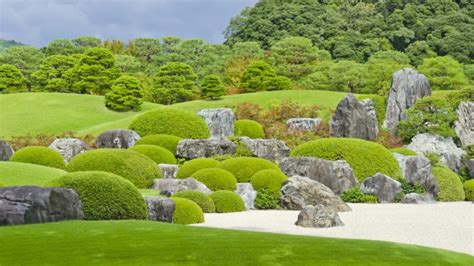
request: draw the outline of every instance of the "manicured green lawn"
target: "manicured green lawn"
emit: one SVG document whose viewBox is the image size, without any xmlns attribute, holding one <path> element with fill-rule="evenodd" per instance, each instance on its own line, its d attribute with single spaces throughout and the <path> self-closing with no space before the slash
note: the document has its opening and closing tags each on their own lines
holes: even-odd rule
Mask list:
<svg viewBox="0 0 474 266">
<path fill-rule="evenodd" d="M 161 195 L 160 195 L 160 191 L 159 190 L 151 189 L 139 189 L 139 190 L 143 197 L 147 196 L 163 196 Z"/>
<path fill-rule="evenodd" d="M 66 222 L 8 227 L 0 228 L 0 265 L 37 265 L 41 264 L 56 265 L 203 265 L 354 265 L 473 265 L 474 260 L 471 256 L 436 249 L 383 242 L 309 237 L 238 231 L 185 226 L 146 221 L 72 221 Z"/>
<path fill-rule="evenodd" d="M 35 185 L 41 186 L 52 179 L 65 175 L 66 173 L 64 170 L 48 167 L 33 164 L 14 162 L 0 162 L 0 182 L 8 186 Z"/>
</svg>

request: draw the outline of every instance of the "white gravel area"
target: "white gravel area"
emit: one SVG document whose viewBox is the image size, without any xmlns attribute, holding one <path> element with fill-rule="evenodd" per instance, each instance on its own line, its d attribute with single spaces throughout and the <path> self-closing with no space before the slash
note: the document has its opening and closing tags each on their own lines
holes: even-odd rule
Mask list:
<svg viewBox="0 0 474 266">
<path fill-rule="evenodd" d="M 349 204 L 353 211 L 338 213 L 345 225 L 340 227 L 324 228 L 304 228 L 295 225 L 299 211 L 269 210 L 255 210 L 235 213 L 217 214 L 205 214 L 206 223 L 194 225 L 199 226 L 243 230 L 327 237 L 357 239 L 379 240 L 419 245 L 455 251 L 474 255 L 473 233 L 474 229 L 474 211 L 473 204 L 469 202 L 457 202 L 453 203 L 441 203 L 421 205 L 403 204 Z"/>
</svg>

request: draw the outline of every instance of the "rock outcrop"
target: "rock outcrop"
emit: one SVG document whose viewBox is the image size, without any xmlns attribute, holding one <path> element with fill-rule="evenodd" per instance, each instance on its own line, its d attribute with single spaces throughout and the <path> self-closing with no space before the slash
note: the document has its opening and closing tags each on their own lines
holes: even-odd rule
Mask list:
<svg viewBox="0 0 474 266">
<path fill-rule="evenodd" d="M 455 123 L 455 130 L 463 146 L 474 145 L 474 102 L 461 102 L 458 107 L 457 111 L 457 115 L 458 119 Z"/>
<path fill-rule="evenodd" d="M 110 130 L 100 134 L 97 138 L 96 142 L 97 148 L 121 148 L 126 149 L 134 146 L 136 142 L 140 139 L 140 135 L 136 132 L 131 130 Z"/>
<path fill-rule="evenodd" d="M 175 178 L 178 170 L 178 166 L 174 164 L 159 164 L 159 167 L 161 171 L 162 175 L 162 177 L 166 179 L 169 178 Z"/>
<path fill-rule="evenodd" d="M 176 149 L 176 155 L 183 158 L 188 159 L 192 159 L 204 157 L 209 157 L 217 155 L 234 154 L 236 149 L 236 145 L 231 141 L 223 139 L 218 139 L 212 138 L 210 139 L 184 139 L 179 142 Z"/>
<path fill-rule="evenodd" d="M 248 210 L 255 209 L 254 203 L 257 195 L 257 193 L 253 188 L 253 186 L 249 183 L 238 183 L 235 192 L 240 195 L 245 205 L 247 211 Z"/>
<path fill-rule="evenodd" d="M 12 148 L 6 141 L 0 140 L 0 161 L 7 161 L 11 158 L 14 153 L 14 151 Z"/>
<path fill-rule="evenodd" d="M 161 193 L 169 196 L 181 191 L 188 190 L 193 190 L 201 192 L 209 195 L 212 191 L 204 184 L 200 182 L 193 178 L 179 179 L 161 179 L 154 179 L 154 183 L 152 188 L 160 191 Z"/>
<path fill-rule="evenodd" d="M 320 125 L 322 120 L 319 118 L 292 118 L 288 120 L 287 120 L 286 124 L 287 126 L 287 130 L 289 133 L 302 132 L 314 132 L 316 128 Z"/>
<path fill-rule="evenodd" d="M 148 213 L 148 220 L 164 222 L 171 223 L 173 222 L 173 215 L 176 207 L 174 201 L 169 198 L 165 197 L 157 196 L 148 196 L 150 197 L 145 197 L 145 201 L 147 205 Z"/>
<path fill-rule="evenodd" d="M 415 185 L 421 185 L 425 190 L 431 194 L 436 196 L 439 189 L 436 182 L 435 178 L 432 172 L 432 168 L 430 160 L 423 156 L 406 156 L 396 153 L 395 152 L 394 156 L 397 160 L 399 164 L 402 171 L 403 176 L 407 179 L 408 183 Z"/>
<path fill-rule="evenodd" d="M 400 203 L 409 204 L 431 204 L 436 203 L 436 202 L 430 194 L 426 194 L 422 195 L 415 193 L 410 193 L 406 195 L 401 199 Z"/>
<path fill-rule="evenodd" d="M 198 112 L 198 115 L 202 117 L 207 125 L 211 134 L 211 138 L 219 138 L 217 139 L 223 138 L 234 135 L 234 125 L 235 117 L 233 111 L 229 108 L 219 108 L 215 109 L 203 109 Z"/>
<path fill-rule="evenodd" d="M 380 173 L 377 174 L 364 180 L 361 184 L 360 189 L 364 194 L 369 194 L 377 196 L 380 203 L 391 203 L 395 202 L 396 197 L 401 191 L 402 193 L 401 183 L 391 178 Z"/>
<path fill-rule="evenodd" d="M 62 139 L 57 139 L 52 142 L 48 147 L 60 153 L 61 155 L 64 159 L 65 163 L 67 163 L 75 156 L 79 154 L 88 150 L 89 148 L 86 143 L 79 139 L 73 138 L 66 138 Z"/>
<path fill-rule="evenodd" d="M 295 224 L 299 226 L 313 228 L 324 228 L 338 226 L 343 226 L 344 224 L 337 213 L 320 204 L 315 206 L 309 205 L 305 206 L 301 211 L 298 216 L 298 218 Z"/>
<path fill-rule="evenodd" d="M 247 137 L 239 137 L 239 141 L 245 145 L 253 154 L 255 156 L 269 160 L 274 161 L 278 161 L 289 156 L 290 150 L 289 148 L 283 141 L 275 139 L 251 139 Z"/>
</svg>

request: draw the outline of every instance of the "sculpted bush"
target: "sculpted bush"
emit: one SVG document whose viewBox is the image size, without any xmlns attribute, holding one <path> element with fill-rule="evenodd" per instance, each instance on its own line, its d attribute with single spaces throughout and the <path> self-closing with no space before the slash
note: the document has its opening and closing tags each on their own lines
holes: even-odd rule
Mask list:
<svg viewBox="0 0 474 266">
<path fill-rule="evenodd" d="M 129 149 L 135 151 L 136 151 L 148 157 L 158 164 L 176 164 L 176 159 L 174 155 L 168 150 L 162 147 L 154 145 L 135 145 Z"/>
<path fill-rule="evenodd" d="M 262 170 L 272 169 L 279 170 L 278 166 L 272 162 L 264 159 L 252 157 L 234 157 L 236 158 L 231 158 L 223 161 L 218 164 L 215 168 L 220 168 L 232 173 L 239 183 L 246 183 L 250 182 L 252 176 L 256 173 Z"/>
<path fill-rule="evenodd" d="M 214 191 L 221 190 L 228 190 L 233 191 L 236 189 L 237 181 L 233 175 L 229 172 L 225 170 L 216 168 L 206 168 L 208 169 L 203 169 L 196 172 L 191 175 L 195 179 L 203 183 L 210 189 Z"/>
<path fill-rule="evenodd" d="M 182 165 L 179 167 L 176 178 L 181 179 L 190 177 L 196 172 L 203 169 L 210 168 L 214 168 L 220 163 L 217 160 L 209 158 L 198 158 L 186 162 Z"/>
<path fill-rule="evenodd" d="M 136 145 L 155 145 L 160 146 L 168 150 L 173 154 L 177 153 L 176 152 L 176 148 L 179 142 L 182 138 L 176 136 L 164 134 L 158 134 L 154 135 L 151 135 L 145 136 L 141 138 L 137 141 Z"/>
<path fill-rule="evenodd" d="M 207 195 L 201 192 L 192 190 L 185 190 L 176 193 L 172 196 L 175 197 L 188 199 L 199 205 L 199 206 L 203 211 L 205 213 L 211 213 L 215 212 L 215 206 L 213 200 Z"/>
<path fill-rule="evenodd" d="M 216 210 L 217 213 L 238 212 L 245 211 L 245 207 L 244 203 L 242 199 L 237 193 L 231 191 L 227 191 L 221 190 L 223 191 L 217 191 L 211 194 L 210 196 L 214 202 Z"/>
<path fill-rule="evenodd" d="M 175 202 L 176 206 L 175 205 L 175 210 L 173 216 L 173 223 L 178 224 L 185 224 L 204 223 L 204 214 L 202 209 L 196 203 L 189 199 L 176 197 L 170 198 Z"/>
<path fill-rule="evenodd" d="M 26 147 L 16 151 L 10 159 L 10 161 L 17 162 L 27 163 L 40 165 L 62 169 L 65 169 L 65 165 L 63 157 L 57 152 L 53 150 L 46 147 L 34 146 L 29 146 L 31 147 Z"/>
</svg>

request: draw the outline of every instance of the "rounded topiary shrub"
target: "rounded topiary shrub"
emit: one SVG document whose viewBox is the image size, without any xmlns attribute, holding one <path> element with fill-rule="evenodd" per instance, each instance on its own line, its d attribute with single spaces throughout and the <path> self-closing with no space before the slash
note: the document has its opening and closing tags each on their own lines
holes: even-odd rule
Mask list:
<svg viewBox="0 0 474 266">
<path fill-rule="evenodd" d="M 165 148 L 159 146 L 153 145 L 136 145 L 130 148 L 130 149 L 138 152 L 148 157 L 158 164 L 176 164 L 176 159 L 174 155 L 168 150 Z"/>
<path fill-rule="evenodd" d="M 308 142 L 298 146 L 292 151 L 291 156 L 309 156 L 329 160 L 346 160 L 350 165 L 359 181 L 363 180 L 374 175 L 379 172 L 388 176 L 394 179 L 401 179 L 401 171 L 398 163 L 390 151 L 383 146 L 374 142 L 351 138 L 326 138 Z"/>
<path fill-rule="evenodd" d="M 234 175 L 238 182 L 242 183 L 246 183 L 250 182 L 251 177 L 256 173 L 262 170 L 271 169 L 279 170 L 278 166 L 272 162 L 264 159 L 253 157 L 234 157 L 236 158 L 231 158 L 221 162 L 215 168 L 220 168 L 230 172 Z"/>
<path fill-rule="evenodd" d="M 269 169 L 267 170 L 263 170 L 256 173 L 252 176 L 250 181 L 254 189 L 258 192 L 262 192 L 265 190 L 274 194 L 275 196 L 279 196 L 280 192 L 280 188 L 287 178 L 287 176 L 279 170 Z"/>
<path fill-rule="evenodd" d="M 406 156 L 417 156 L 418 154 L 414 151 L 410 149 L 402 147 L 400 148 L 393 148 L 389 150 L 393 153 L 397 153 Z"/>
<path fill-rule="evenodd" d="M 129 129 L 136 131 L 140 136 L 144 136 L 158 134 L 165 134 L 177 136 L 183 138 L 205 139 L 210 136 L 209 130 L 203 119 L 196 114 L 185 110 L 166 108 L 161 108 L 156 110 L 145 113 L 133 120 L 129 127 Z"/>
<path fill-rule="evenodd" d="M 203 183 L 210 189 L 214 191 L 221 190 L 227 190 L 234 191 L 237 185 L 237 181 L 235 177 L 229 172 L 225 170 L 217 168 L 206 168 L 208 169 L 203 169 L 195 172 L 190 176 Z"/>
<path fill-rule="evenodd" d="M 183 139 L 177 136 L 176 136 L 164 134 L 158 134 L 154 135 L 151 135 L 145 136 L 139 139 L 135 145 L 156 145 L 165 148 L 174 154 L 176 153 L 176 148 L 179 142 L 179 141 Z"/>
<path fill-rule="evenodd" d="M 465 198 L 470 201 L 474 201 L 474 179 L 473 179 L 466 181 L 463 185 L 465 193 Z M 1 188 L 1 183 L 0 186 Z"/>
<path fill-rule="evenodd" d="M 200 170 L 208 168 L 214 168 L 220 163 L 217 160 L 209 158 L 198 158 L 186 162 L 182 165 L 178 169 L 176 178 L 181 179 L 191 177 L 193 173 L 194 173 Z"/>
<path fill-rule="evenodd" d="M 78 194 L 82 202 L 85 219 L 90 220 L 104 220 L 127 219 L 147 219 L 147 208 L 144 199 L 136 187 L 129 181 L 117 175 L 105 172 L 95 171 L 80 172 L 70 173 L 51 181 L 49 185 L 68 188 L 75 190 Z"/>
<path fill-rule="evenodd" d="M 245 136 L 254 139 L 260 138 L 264 138 L 265 137 L 265 133 L 262 125 L 256 121 L 244 119 L 242 120 L 237 120 L 235 123 L 234 128 L 235 136 Z"/>
<path fill-rule="evenodd" d="M 241 197 L 236 193 L 231 191 L 221 190 L 222 191 L 217 191 L 210 194 L 215 206 L 216 212 L 219 213 L 236 212 L 245 211 L 245 206 L 243 201 Z"/>
<path fill-rule="evenodd" d="M 184 198 L 188 199 L 194 202 L 199 205 L 199 206 L 203 211 L 205 213 L 211 213 L 215 212 L 215 206 L 213 200 L 207 195 L 201 192 L 192 190 L 183 190 L 185 191 L 181 191 L 174 194 L 173 197 Z"/>
<path fill-rule="evenodd" d="M 460 177 L 456 173 L 445 167 L 433 167 L 433 174 L 439 187 L 439 191 L 436 198 L 440 201 L 450 202 L 451 201 L 463 201 L 465 198 L 465 194 L 462 183 Z"/>
<path fill-rule="evenodd" d="M 138 188 L 147 188 L 151 186 L 154 179 L 161 178 L 161 174 L 158 165 L 152 160 L 146 156 L 136 151 L 123 149 L 98 149 L 82 153 L 74 157 L 67 166 L 67 170 L 70 172 L 83 171 L 103 171 L 116 174 L 130 181 Z"/>
<path fill-rule="evenodd" d="M 10 159 L 10 161 L 34 164 L 51 167 L 62 169 L 65 169 L 64 159 L 58 152 L 46 147 L 38 146 L 30 146 L 17 150 Z"/>
<path fill-rule="evenodd" d="M 204 214 L 202 209 L 196 203 L 189 199 L 176 197 L 170 198 L 175 202 L 176 206 L 173 216 L 173 223 L 180 224 L 187 224 L 204 223 Z"/>
</svg>

